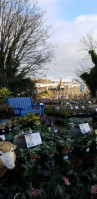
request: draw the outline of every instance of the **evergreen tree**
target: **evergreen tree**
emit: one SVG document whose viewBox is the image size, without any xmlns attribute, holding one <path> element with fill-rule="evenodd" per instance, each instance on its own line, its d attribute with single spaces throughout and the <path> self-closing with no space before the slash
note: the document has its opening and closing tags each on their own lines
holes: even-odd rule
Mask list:
<svg viewBox="0 0 97 199">
<path fill-rule="evenodd" d="M 86 83 L 90 90 L 93 97 L 94 96 L 95 97 L 96 96 L 97 86 L 97 55 L 94 50 L 90 50 L 89 53 L 91 57 L 93 64 L 94 62 L 94 67 L 91 68 L 89 72 L 90 73 L 86 72 L 82 73 L 80 76 L 81 80 L 82 78 L 85 83 Z"/>
</svg>

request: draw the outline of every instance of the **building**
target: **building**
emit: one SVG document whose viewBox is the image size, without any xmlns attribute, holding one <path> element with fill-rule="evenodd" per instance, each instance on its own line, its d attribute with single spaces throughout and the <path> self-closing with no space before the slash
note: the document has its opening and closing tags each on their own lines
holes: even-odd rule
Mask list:
<svg viewBox="0 0 97 199">
<path fill-rule="evenodd" d="M 57 82 L 57 81 L 49 83 L 36 83 L 37 91 L 39 93 L 49 90 L 52 92 L 52 99 L 57 100 L 62 100 L 72 98 L 78 97 L 82 97 L 82 92 L 80 90 L 81 83 L 77 82 L 63 82 L 61 77 L 59 82 Z M 85 88 L 85 93 L 84 93 L 85 95 L 89 94 L 89 90 L 85 85 L 86 90 Z"/>
</svg>

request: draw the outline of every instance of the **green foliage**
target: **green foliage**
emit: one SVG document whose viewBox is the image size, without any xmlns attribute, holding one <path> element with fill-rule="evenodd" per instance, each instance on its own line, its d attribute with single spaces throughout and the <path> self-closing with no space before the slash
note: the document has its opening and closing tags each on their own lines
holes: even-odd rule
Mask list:
<svg viewBox="0 0 97 199">
<path fill-rule="evenodd" d="M 1 198 L 6 199 L 14 199 L 17 193 L 18 199 L 85 199 L 90 198 L 94 199 L 95 195 L 91 195 L 91 187 L 93 184 L 92 177 L 93 174 L 97 175 L 97 164 L 94 165 L 93 157 L 91 160 L 91 170 L 90 167 L 90 161 L 83 159 L 78 156 L 71 156 L 74 157 L 69 160 L 71 161 L 65 161 L 62 163 L 58 157 L 57 162 L 56 160 L 56 155 L 60 158 L 62 151 L 58 148 L 64 148 L 68 145 L 72 150 L 75 140 L 71 139 L 71 137 L 68 131 L 58 131 L 56 134 L 52 131 L 48 131 L 48 127 L 42 124 L 34 126 L 33 132 L 40 132 L 42 140 L 42 145 L 30 148 L 22 149 L 16 152 L 17 159 L 15 169 L 10 171 L 8 170 L 6 174 L 0 180 L 0 193 Z M 23 127 L 21 125 L 17 125 L 12 131 L 13 135 L 18 134 Z M 92 141 L 90 136 L 84 135 L 80 140 L 84 142 L 86 140 Z M 33 194 L 35 189 L 36 196 Z M 38 196 L 37 193 L 42 193 Z"/>
<path fill-rule="evenodd" d="M 80 148 L 81 151 L 83 148 L 87 148 L 90 147 L 91 144 L 93 140 L 93 137 L 91 136 L 88 135 L 90 134 L 82 134 L 80 137 L 75 140 L 75 146 Z"/>
<path fill-rule="evenodd" d="M 86 118 L 82 118 L 74 117 L 73 119 L 73 117 L 69 119 L 69 122 L 72 123 L 77 124 L 81 124 L 86 122 Z"/>
<path fill-rule="evenodd" d="M 0 92 L 0 98 L 3 104 L 4 103 L 6 102 L 6 98 L 7 96 L 11 97 L 12 93 L 9 89 L 5 87 L 1 87 Z"/>
<path fill-rule="evenodd" d="M 36 97 L 36 93 L 37 95 L 35 83 L 30 80 L 32 79 L 28 78 L 24 78 L 21 76 L 15 76 L 17 77 L 11 76 L 12 77 L 8 80 L 3 81 L 5 82 L 1 82 L 1 85 L 6 86 L 13 92 L 13 96 L 18 96 L 16 95 L 20 94 L 20 96 L 33 96 L 34 100 Z"/>
<path fill-rule="evenodd" d="M 89 53 L 91 57 L 93 64 L 94 62 L 94 67 L 91 68 L 89 72 L 90 73 L 85 72 L 80 75 L 80 78 L 86 83 L 90 90 L 93 97 L 94 96 L 95 97 L 96 96 L 97 86 L 97 55 L 94 50 L 90 50 L 92 51 L 89 51 Z"/>
<path fill-rule="evenodd" d="M 0 104 L 0 119 L 12 118 L 14 116 L 14 112 L 13 108 L 4 103 L 2 104 Z"/>
</svg>

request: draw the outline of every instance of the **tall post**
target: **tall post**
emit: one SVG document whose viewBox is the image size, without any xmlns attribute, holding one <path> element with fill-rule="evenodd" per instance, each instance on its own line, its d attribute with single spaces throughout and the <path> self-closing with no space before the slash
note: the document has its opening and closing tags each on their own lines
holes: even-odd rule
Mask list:
<svg viewBox="0 0 97 199">
<path fill-rule="evenodd" d="M 0 52 L 1 50 L 1 0 L 0 1 Z"/>
</svg>

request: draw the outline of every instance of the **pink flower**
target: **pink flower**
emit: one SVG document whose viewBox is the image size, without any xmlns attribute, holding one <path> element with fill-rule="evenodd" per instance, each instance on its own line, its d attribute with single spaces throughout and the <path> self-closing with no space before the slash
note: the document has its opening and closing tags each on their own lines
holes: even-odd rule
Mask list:
<svg viewBox="0 0 97 199">
<path fill-rule="evenodd" d="M 30 157 L 29 162 L 35 162 L 37 158 L 37 156 L 38 155 L 34 154 Z"/>
<path fill-rule="evenodd" d="M 33 196 L 41 196 L 41 190 L 39 189 L 33 189 L 32 192 Z"/>
<path fill-rule="evenodd" d="M 91 192 L 92 194 L 96 194 L 97 192 L 97 185 L 93 185 L 91 188 Z"/>
<path fill-rule="evenodd" d="M 64 146 L 63 153 L 68 153 L 70 151 L 70 147 L 69 146 L 66 146 L 65 148 Z"/>
<path fill-rule="evenodd" d="M 62 178 L 66 185 L 70 186 L 71 185 L 71 181 L 70 183 L 69 179 L 67 179 L 64 175 Z"/>
</svg>

